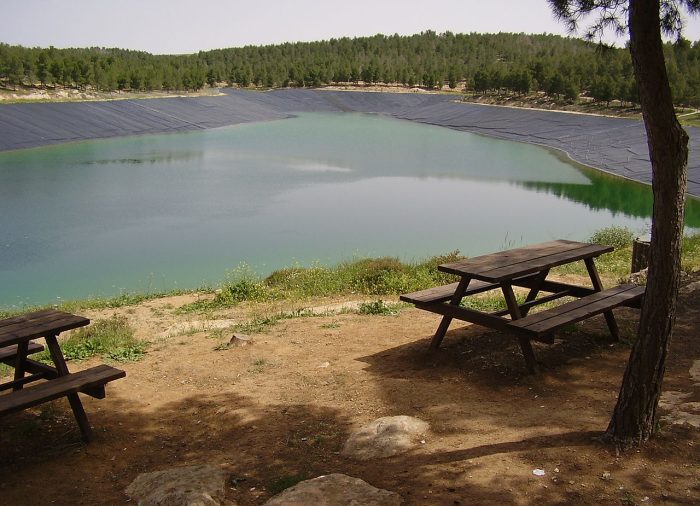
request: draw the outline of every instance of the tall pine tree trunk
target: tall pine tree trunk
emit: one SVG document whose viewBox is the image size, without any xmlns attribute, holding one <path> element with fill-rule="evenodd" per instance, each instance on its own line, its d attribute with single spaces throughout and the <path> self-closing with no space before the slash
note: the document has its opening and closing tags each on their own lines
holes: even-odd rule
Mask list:
<svg viewBox="0 0 700 506">
<path fill-rule="evenodd" d="M 660 28 L 660 0 L 629 0 L 630 47 L 643 113 L 653 174 L 653 194 L 654 198 L 650 258 L 646 295 L 641 314 L 637 339 L 633 346 L 615 409 L 605 435 L 620 448 L 646 441 L 654 433 L 656 414 L 674 321 L 680 277 L 680 261 L 683 226 L 684 203 L 687 180 L 688 137 L 675 116 L 664 60 Z"/>
</svg>

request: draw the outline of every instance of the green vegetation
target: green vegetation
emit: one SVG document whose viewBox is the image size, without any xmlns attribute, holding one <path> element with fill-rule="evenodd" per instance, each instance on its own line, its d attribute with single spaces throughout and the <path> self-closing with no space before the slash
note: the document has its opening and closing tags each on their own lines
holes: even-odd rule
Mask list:
<svg viewBox="0 0 700 506">
<path fill-rule="evenodd" d="M 437 271 L 437 265 L 465 258 L 455 251 L 444 255 L 436 256 L 421 262 L 402 262 L 395 258 L 360 259 L 344 262 L 332 267 L 313 265 L 309 267 L 296 266 L 279 270 L 264 278 L 256 274 L 245 264 L 229 272 L 218 290 L 202 289 L 197 291 L 215 292 L 213 299 L 203 299 L 183 306 L 175 310 L 179 313 L 208 312 L 235 306 L 243 302 L 259 302 L 279 300 L 302 301 L 317 297 L 360 296 L 394 296 L 454 282 L 455 277 Z M 610 227 L 598 231 L 591 236 L 589 242 L 615 246 L 615 251 L 597 258 L 596 264 L 601 275 L 616 278 L 628 276 L 631 263 L 631 243 L 634 233 L 626 228 Z M 86 309 L 114 308 L 137 304 L 145 300 L 184 293 L 179 290 L 171 293 L 121 295 L 112 299 L 102 299 L 68 302 L 54 307 L 76 313 Z M 302 308 L 294 311 L 256 317 L 245 323 L 235 326 L 235 330 L 244 333 L 257 333 L 282 320 L 299 317 L 326 316 Z M 685 237 L 683 247 L 683 271 L 690 272 L 700 270 L 700 234 Z M 113 334 L 120 328 L 129 328 L 125 320 L 112 318 L 95 324 L 72 335 L 71 340 L 84 341 L 83 333 L 107 330 Z M 384 314 L 398 310 L 398 306 L 378 300 L 361 305 L 360 311 L 365 314 Z M 557 268 L 558 273 L 587 275 L 585 267 L 576 263 Z M 0 319 L 41 308 L 32 307 L 21 310 L 0 311 Z M 472 298 L 485 306 L 478 309 L 502 309 L 502 307 L 490 307 L 488 298 Z M 81 350 L 100 345 L 83 343 L 77 347 Z M 77 351 L 73 358 L 83 358 L 84 351 Z M 332 323 L 323 328 L 334 328 Z M 94 353 L 104 353 L 101 348 Z"/>
<path fill-rule="evenodd" d="M 589 240 L 589 242 L 604 246 L 610 246 L 617 249 L 624 248 L 631 246 L 635 236 L 635 235 L 632 231 L 625 227 L 612 226 L 596 231 Z"/>
<path fill-rule="evenodd" d="M 614 99 L 628 104 L 638 102 L 629 53 L 625 48 L 603 50 L 580 39 L 548 35 L 509 34 L 458 34 L 427 31 L 413 36 L 386 35 L 212 50 L 189 55 L 153 55 L 144 52 L 103 48 L 30 48 L 0 44 L 0 85 L 7 87 L 45 87 L 103 91 L 198 90 L 206 86 L 230 85 L 261 88 L 317 86 L 342 83 L 367 84 L 399 84 L 409 87 L 439 88 L 443 86 L 478 93 L 508 93 L 525 94 L 537 91 L 557 99 L 575 101 L 582 92 L 597 101 L 607 103 Z M 682 39 L 664 46 L 668 72 L 675 103 L 696 106 L 700 103 L 700 45 Z"/>
<path fill-rule="evenodd" d="M 96 355 L 99 355 L 106 359 L 123 362 L 137 360 L 143 357 L 148 343 L 135 339 L 133 330 L 124 317 L 114 316 L 108 319 L 99 320 L 91 325 L 71 333 L 67 339 L 61 342 L 61 348 L 67 360 L 84 360 Z M 38 360 L 48 363 L 52 361 L 47 350 L 36 355 Z"/>
<path fill-rule="evenodd" d="M 226 279 L 211 301 L 203 300 L 181 307 L 179 312 L 206 311 L 229 307 L 243 301 L 263 301 L 287 299 L 300 300 L 315 297 L 362 294 L 367 295 L 400 294 L 454 281 L 453 277 L 437 271 L 437 265 L 461 258 L 460 254 L 456 251 L 445 255 L 437 256 L 421 263 L 403 263 L 395 258 L 363 259 L 345 262 L 333 267 L 324 267 L 316 265 L 306 268 L 298 266 L 275 271 L 268 278 L 263 279 L 254 274 L 248 266 L 243 265 L 228 274 Z"/>
<path fill-rule="evenodd" d="M 359 313 L 366 315 L 396 315 L 400 312 L 398 311 L 399 305 L 397 304 L 388 304 L 380 299 L 372 302 L 368 302 L 362 303 L 359 307 Z"/>
</svg>

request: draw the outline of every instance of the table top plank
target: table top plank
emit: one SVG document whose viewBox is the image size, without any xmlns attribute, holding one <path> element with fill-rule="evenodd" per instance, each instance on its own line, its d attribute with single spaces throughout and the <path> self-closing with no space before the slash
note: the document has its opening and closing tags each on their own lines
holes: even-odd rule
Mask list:
<svg viewBox="0 0 700 506">
<path fill-rule="evenodd" d="M 32 339 L 45 336 L 48 334 L 57 334 L 64 331 L 88 325 L 91 321 L 87 318 L 55 310 L 43 310 L 37 312 L 2 320 L 2 325 L 0 325 L 0 347 L 8 346 Z"/>
<path fill-rule="evenodd" d="M 48 318 L 57 313 L 57 311 L 53 309 L 46 309 L 21 315 L 0 320 L 0 332 L 3 328 L 21 323 L 25 323 L 33 321 L 37 321 L 46 318 Z"/>
<path fill-rule="evenodd" d="M 485 255 L 441 265 L 437 268 L 441 271 L 464 276 L 470 276 L 488 282 L 498 282 L 534 273 L 549 268 L 587 258 L 592 258 L 611 251 L 612 247 L 565 240 L 558 240 Z"/>
</svg>

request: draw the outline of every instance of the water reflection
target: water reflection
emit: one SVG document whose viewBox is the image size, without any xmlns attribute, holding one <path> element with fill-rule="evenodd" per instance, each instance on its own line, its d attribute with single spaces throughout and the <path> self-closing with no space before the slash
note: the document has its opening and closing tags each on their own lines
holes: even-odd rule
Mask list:
<svg viewBox="0 0 700 506">
<path fill-rule="evenodd" d="M 585 204 L 587 208 L 598 211 L 603 210 L 609 211 L 615 216 L 621 214 L 628 217 L 649 218 L 652 212 L 653 198 L 651 190 L 649 186 L 629 181 L 592 169 L 578 168 L 589 180 L 589 185 L 541 182 L 533 182 L 517 183 L 526 188 L 549 194 L 575 202 Z M 685 220 L 687 226 L 693 228 L 700 228 L 700 200 L 689 196 L 686 203 Z"/>
</svg>

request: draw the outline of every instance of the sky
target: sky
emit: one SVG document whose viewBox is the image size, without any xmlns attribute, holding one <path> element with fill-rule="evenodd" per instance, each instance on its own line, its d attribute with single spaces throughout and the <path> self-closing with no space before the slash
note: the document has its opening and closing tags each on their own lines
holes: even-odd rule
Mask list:
<svg viewBox="0 0 700 506">
<path fill-rule="evenodd" d="M 303 41 L 326 40 L 330 38 L 364 36 L 378 33 L 408 35 L 427 30 L 439 32 L 470 33 L 516 32 L 568 34 L 563 25 L 554 18 L 546 0 L 349 0 L 243 0 L 23 0 L 3 3 L 0 42 L 31 47 L 116 47 L 141 50 L 156 54 L 179 54 L 211 49 Z M 685 37 L 691 40 L 700 40 L 700 18 L 686 18 Z M 624 45 L 624 41 L 617 39 L 617 45 Z"/>
</svg>

